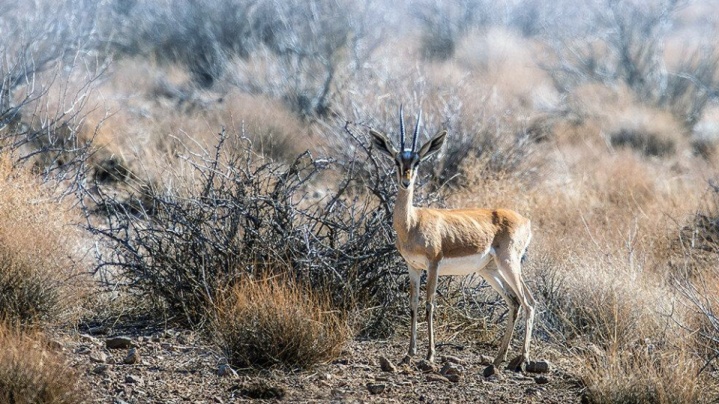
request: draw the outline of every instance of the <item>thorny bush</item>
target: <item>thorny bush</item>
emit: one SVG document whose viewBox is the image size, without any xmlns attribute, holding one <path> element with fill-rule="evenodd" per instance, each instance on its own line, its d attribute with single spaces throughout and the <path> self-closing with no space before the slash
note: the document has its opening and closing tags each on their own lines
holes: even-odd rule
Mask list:
<svg viewBox="0 0 719 404">
<path fill-rule="evenodd" d="M 217 290 L 248 277 L 256 279 L 283 271 L 282 275 L 309 287 L 330 292 L 333 305 L 344 310 L 371 308 L 376 310 L 361 310 L 365 315 L 358 319 L 364 332 L 386 329 L 382 327 L 403 299 L 398 297 L 405 271 L 394 248 L 391 220 L 394 174 L 380 166 L 368 149 L 360 143 L 355 161 L 339 161 L 315 158 L 308 152 L 303 153 L 290 164 L 281 164 L 265 160 L 253 153 L 245 138 L 233 138 L 244 146 L 230 148 L 229 136 L 223 132 L 213 153 L 185 159 L 198 182 L 184 196 L 176 191 L 161 193 L 148 186 L 133 200 L 122 200 L 114 193 L 101 191 L 100 187 L 86 190 L 87 227 L 106 244 L 98 250 L 98 271 L 108 269 L 129 288 L 149 297 L 178 321 L 197 326 L 206 320 L 206 307 L 215 304 Z M 316 185 L 320 176 L 339 178 L 332 189 L 324 190 Z"/>
</svg>

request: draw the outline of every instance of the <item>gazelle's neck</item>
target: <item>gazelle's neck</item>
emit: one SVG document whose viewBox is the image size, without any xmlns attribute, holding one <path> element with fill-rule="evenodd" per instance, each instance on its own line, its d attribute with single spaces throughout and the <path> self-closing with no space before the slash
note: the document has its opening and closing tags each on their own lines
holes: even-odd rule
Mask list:
<svg viewBox="0 0 719 404">
<path fill-rule="evenodd" d="M 411 184 L 407 189 L 400 187 L 399 188 L 393 215 L 393 224 L 395 229 L 400 237 L 408 231 L 416 221 L 416 210 L 412 203 L 413 199 L 413 194 L 414 184 Z"/>
</svg>

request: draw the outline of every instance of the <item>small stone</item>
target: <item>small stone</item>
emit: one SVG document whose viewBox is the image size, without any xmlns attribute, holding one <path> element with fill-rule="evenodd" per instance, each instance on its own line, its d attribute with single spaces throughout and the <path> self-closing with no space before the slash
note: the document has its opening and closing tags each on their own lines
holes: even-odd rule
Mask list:
<svg viewBox="0 0 719 404">
<path fill-rule="evenodd" d="M 98 363 L 106 363 L 108 358 L 106 353 L 102 351 L 95 351 L 90 353 L 89 358 L 91 362 Z"/>
<path fill-rule="evenodd" d="M 496 367 L 492 364 L 485 368 L 483 372 L 483 376 L 486 378 L 488 378 L 495 375 L 498 375 L 498 372 Z"/>
<path fill-rule="evenodd" d="M 89 354 L 93 351 L 92 350 L 89 346 L 82 345 L 75 349 L 75 353 L 80 354 Z"/>
<path fill-rule="evenodd" d="M 458 357 L 454 356 L 444 356 L 441 358 L 443 363 L 452 363 L 456 364 L 463 365 L 465 361 Z"/>
<path fill-rule="evenodd" d="M 457 375 L 461 376 L 463 373 L 462 369 L 456 365 L 448 362 L 444 364 L 439 373 L 445 376 L 452 374 L 453 375 Z"/>
<path fill-rule="evenodd" d="M 441 382 L 450 383 L 450 380 L 446 377 L 435 373 L 431 373 L 427 375 L 426 380 L 428 382 Z"/>
<path fill-rule="evenodd" d="M 379 394 L 385 391 L 386 389 L 386 385 L 384 384 L 368 383 L 366 386 L 367 390 L 371 393 L 369 394 L 375 395 Z"/>
<path fill-rule="evenodd" d="M 534 379 L 534 381 L 538 384 L 548 384 L 550 381 L 548 377 L 546 376 L 536 376 Z"/>
<path fill-rule="evenodd" d="M 417 361 L 416 368 L 425 373 L 434 372 L 436 372 L 437 368 L 435 364 L 426 360 L 422 360 L 418 362 Z"/>
<path fill-rule="evenodd" d="M 479 359 L 479 363 L 482 365 L 492 365 L 494 360 L 494 359 L 489 356 L 485 355 L 480 355 Z"/>
<path fill-rule="evenodd" d="M 524 393 L 529 396 L 541 397 L 541 393 L 538 389 L 529 387 L 531 388 L 529 388 L 525 389 Z"/>
<path fill-rule="evenodd" d="M 53 350 L 60 351 L 62 351 L 64 347 L 62 342 L 56 339 L 52 339 L 47 342 L 48 347 Z"/>
<path fill-rule="evenodd" d="M 379 359 L 379 363 L 382 371 L 387 372 L 396 372 L 397 369 L 396 369 L 395 365 L 390 362 L 386 357 L 380 355 Z"/>
<path fill-rule="evenodd" d="M 102 364 L 97 366 L 91 371 L 95 374 L 97 374 L 101 375 L 107 373 L 109 366 L 105 364 Z"/>
<path fill-rule="evenodd" d="M 239 377 L 237 373 L 230 365 L 226 364 L 221 364 L 223 365 L 220 365 L 217 372 L 218 376 L 223 377 L 230 377 L 234 378 Z"/>
<path fill-rule="evenodd" d="M 92 327 L 87 330 L 88 335 L 102 335 L 107 333 L 108 329 L 107 327 L 103 326 L 95 326 L 97 327 Z"/>
<path fill-rule="evenodd" d="M 134 375 L 126 375 L 125 378 L 125 382 L 127 383 L 140 385 L 144 384 L 144 380 L 142 377 Z"/>
<path fill-rule="evenodd" d="M 127 349 L 132 347 L 133 343 L 131 338 L 123 336 L 119 336 L 115 337 L 107 338 L 105 342 L 108 349 Z"/>
<path fill-rule="evenodd" d="M 95 337 L 92 336 L 88 334 L 80 334 L 79 337 L 82 342 L 97 344 L 99 343 L 99 340 Z"/>
<path fill-rule="evenodd" d="M 135 348 L 131 348 L 128 352 L 126 357 L 124 358 L 123 363 L 126 364 L 136 364 L 140 362 L 140 356 L 138 350 Z"/>
<path fill-rule="evenodd" d="M 548 373 L 551 368 L 551 363 L 547 361 L 541 360 L 543 361 L 531 361 L 527 363 L 526 368 L 526 372 L 537 373 Z"/>
<path fill-rule="evenodd" d="M 461 376 L 458 374 L 447 374 L 443 376 L 445 377 L 450 381 L 454 383 L 458 383 L 461 379 Z"/>
</svg>

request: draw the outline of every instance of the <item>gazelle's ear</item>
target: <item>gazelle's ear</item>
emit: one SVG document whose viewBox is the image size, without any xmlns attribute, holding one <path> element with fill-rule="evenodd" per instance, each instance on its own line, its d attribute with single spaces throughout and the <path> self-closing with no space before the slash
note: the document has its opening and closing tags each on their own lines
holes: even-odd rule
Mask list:
<svg viewBox="0 0 719 404">
<path fill-rule="evenodd" d="M 372 137 L 372 142 L 375 147 L 380 151 L 388 155 L 393 158 L 397 153 L 397 149 L 393 146 L 391 141 L 383 134 L 373 129 L 370 129 L 369 132 Z"/>
<path fill-rule="evenodd" d="M 438 132 L 435 136 L 421 147 L 418 153 L 420 161 L 424 160 L 434 154 L 440 150 L 445 140 L 447 133 L 446 129 Z"/>
</svg>

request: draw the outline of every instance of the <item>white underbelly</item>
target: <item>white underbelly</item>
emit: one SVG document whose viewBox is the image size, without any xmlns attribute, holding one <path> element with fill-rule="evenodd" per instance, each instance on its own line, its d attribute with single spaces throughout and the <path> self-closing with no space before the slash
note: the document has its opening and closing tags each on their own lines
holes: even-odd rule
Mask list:
<svg viewBox="0 0 719 404">
<path fill-rule="evenodd" d="M 466 275 L 481 271 L 489 262 L 495 252 L 491 249 L 484 253 L 460 257 L 446 258 L 440 260 L 438 268 L 439 276 Z M 429 262 L 425 256 L 419 255 L 402 255 L 410 267 L 418 269 L 427 270 Z"/>
</svg>

